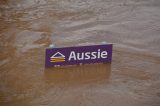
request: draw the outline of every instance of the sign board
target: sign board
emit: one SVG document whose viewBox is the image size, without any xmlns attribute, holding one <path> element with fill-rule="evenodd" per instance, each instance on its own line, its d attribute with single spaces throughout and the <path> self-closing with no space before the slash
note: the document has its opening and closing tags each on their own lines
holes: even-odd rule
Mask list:
<svg viewBox="0 0 160 106">
<path fill-rule="evenodd" d="M 103 45 L 99 45 L 83 46 L 71 47 L 55 48 L 48 48 L 46 49 L 46 53 L 45 66 L 48 67 L 52 67 L 67 65 L 72 65 L 85 64 L 100 63 L 104 63 L 111 62 L 112 60 L 112 44 L 101 44 Z"/>
</svg>

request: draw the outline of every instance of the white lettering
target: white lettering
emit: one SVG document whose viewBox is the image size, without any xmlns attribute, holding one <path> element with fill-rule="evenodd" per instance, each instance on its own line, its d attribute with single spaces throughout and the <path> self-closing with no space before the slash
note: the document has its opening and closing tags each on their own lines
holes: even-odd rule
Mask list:
<svg viewBox="0 0 160 106">
<path fill-rule="evenodd" d="M 72 50 L 69 56 L 69 60 L 68 58 L 69 61 L 73 59 L 74 60 L 85 60 L 94 59 L 99 58 L 97 59 L 104 58 L 102 59 L 107 58 L 108 54 L 108 52 L 106 51 L 102 51 L 102 53 L 100 49 L 98 49 L 97 53 L 96 51 L 94 52 L 89 52 L 83 53 L 85 52 L 80 53 L 76 53 L 73 51 Z"/>
<path fill-rule="evenodd" d="M 101 54 L 101 58 L 107 58 L 108 53 L 105 51 L 104 50 Z"/>
<path fill-rule="evenodd" d="M 70 61 L 73 57 L 74 60 L 76 60 L 76 56 L 74 51 L 71 51 L 70 55 L 68 60 Z"/>
<path fill-rule="evenodd" d="M 100 49 L 98 49 L 98 54 L 97 58 L 99 59 L 101 55 L 100 54 Z"/>
<path fill-rule="evenodd" d="M 79 60 L 83 60 L 84 58 L 84 53 L 77 53 L 77 59 Z"/>
<path fill-rule="evenodd" d="M 96 59 L 97 57 L 96 56 L 96 52 L 92 52 L 91 55 L 92 55 L 91 59 Z"/>
<path fill-rule="evenodd" d="M 86 52 L 85 55 L 86 57 L 85 58 L 86 60 L 90 59 L 90 52 Z"/>
</svg>

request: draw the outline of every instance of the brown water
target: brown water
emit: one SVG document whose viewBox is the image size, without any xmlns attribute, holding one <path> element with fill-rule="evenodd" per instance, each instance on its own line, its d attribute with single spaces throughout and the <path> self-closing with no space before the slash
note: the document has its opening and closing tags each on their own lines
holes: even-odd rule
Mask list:
<svg viewBox="0 0 160 106">
<path fill-rule="evenodd" d="M 7 0 L 0 0 L 0 106 L 120 106 L 160 106 L 160 0 Z M 67 46 L 82 45 L 95 44 L 102 41 L 105 41 L 110 43 L 114 43 L 113 58 L 112 64 L 100 64 L 79 66 L 44 69 L 44 57 L 45 49 L 49 44 L 53 43 L 60 47 Z"/>
</svg>

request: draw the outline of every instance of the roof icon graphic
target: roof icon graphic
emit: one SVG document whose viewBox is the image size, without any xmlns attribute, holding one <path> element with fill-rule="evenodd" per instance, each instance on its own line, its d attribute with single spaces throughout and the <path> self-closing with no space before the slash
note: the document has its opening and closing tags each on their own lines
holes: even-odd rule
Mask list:
<svg viewBox="0 0 160 106">
<path fill-rule="evenodd" d="M 58 52 L 55 53 L 55 54 L 50 57 L 51 58 L 65 58 L 65 57 L 62 53 Z"/>
</svg>

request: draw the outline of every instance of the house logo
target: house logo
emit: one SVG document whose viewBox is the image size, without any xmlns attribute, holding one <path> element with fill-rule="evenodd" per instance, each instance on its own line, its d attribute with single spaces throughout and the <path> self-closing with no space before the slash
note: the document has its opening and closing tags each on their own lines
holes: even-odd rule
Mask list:
<svg viewBox="0 0 160 106">
<path fill-rule="evenodd" d="M 50 62 L 54 62 L 52 63 L 57 62 L 64 62 L 65 61 L 65 57 L 62 53 L 58 52 L 55 53 L 55 54 L 50 57 Z"/>
</svg>

